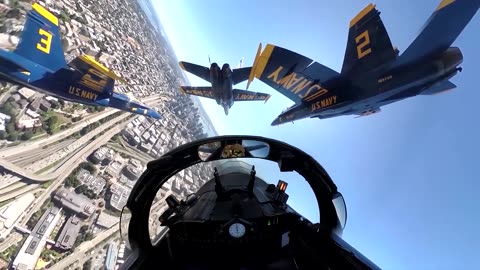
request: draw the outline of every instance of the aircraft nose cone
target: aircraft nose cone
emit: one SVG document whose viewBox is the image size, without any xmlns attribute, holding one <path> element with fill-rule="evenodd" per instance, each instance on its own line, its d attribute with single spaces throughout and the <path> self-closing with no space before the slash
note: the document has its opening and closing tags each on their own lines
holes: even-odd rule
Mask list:
<svg viewBox="0 0 480 270">
<path fill-rule="evenodd" d="M 160 114 L 157 112 L 153 110 L 149 110 L 148 115 L 156 119 L 160 119 L 162 118 Z"/>
<path fill-rule="evenodd" d="M 281 119 L 282 118 L 278 117 L 271 123 L 271 126 L 277 126 L 281 124 Z"/>
<path fill-rule="evenodd" d="M 229 108 L 227 104 L 225 104 L 223 105 L 224 109 L 225 115 L 228 115 L 229 111 Z"/>
</svg>

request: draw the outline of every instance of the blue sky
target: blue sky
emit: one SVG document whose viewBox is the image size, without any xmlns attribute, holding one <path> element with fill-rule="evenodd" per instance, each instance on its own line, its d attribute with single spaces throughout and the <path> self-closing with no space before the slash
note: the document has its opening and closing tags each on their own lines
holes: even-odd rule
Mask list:
<svg viewBox="0 0 480 270">
<path fill-rule="evenodd" d="M 384 269 L 477 269 L 480 238 L 478 231 L 480 216 L 478 161 L 480 131 L 477 108 L 480 96 L 477 80 L 479 73 L 477 65 L 480 61 L 479 40 L 480 19 L 478 13 L 453 45 L 461 48 L 464 55 L 463 71 L 452 80 L 459 88 L 441 95 L 416 97 L 383 107 L 381 114 L 355 119 L 351 116 L 322 120 L 308 119 L 276 127 L 269 126 L 274 118 L 293 103 L 259 81 L 254 81 L 249 90 L 271 93 L 273 97 L 267 102 L 236 102 L 226 117 L 222 108 L 213 101 L 202 99 L 203 104 L 220 134 L 245 134 L 260 135 L 282 140 L 303 149 L 317 159 L 328 171 L 344 195 L 348 210 L 348 219 L 343 238 Z M 220 65 L 228 62 L 234 67 L 243 56 L 245 67 L 252 64 L 259 43 L 271 43 L 300 53 L 339 71 L 343 61 L 349 22 L 369 1 L 360 0 L 314 1 L 213 1 L 162 0 L 154 2 L 165 31 L 179 59 L 208 66 L 208 55 Z M 393 44 L 397 46 L 402 53 L 419 32 L 428 17 L 438 4 L 440 0 L 404 1 L 383 0 L 376 3 Z M 311 219 L 318 218 L 312 194 L 304 184 L 290 183 L 291 205 Z M 189 75 L 191 85 L 208 86 L 207 82 Z M 245 88 L 247 83 L 241 83 L 236 88 Z M 307 191 L 311 196 L 301 196 Z"/>
</svg>

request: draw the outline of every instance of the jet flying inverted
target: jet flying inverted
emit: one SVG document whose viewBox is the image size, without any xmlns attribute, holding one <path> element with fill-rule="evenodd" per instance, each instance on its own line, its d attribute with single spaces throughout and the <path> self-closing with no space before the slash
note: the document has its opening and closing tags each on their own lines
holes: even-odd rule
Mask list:
<svg viewBox="0 0 480 270">
<path fill-rule="evenodd" d="M 26 87 L 65 100 L 88 105 L 110 107 L 159 119 L 162 118 L 159 113 L 124 94 L 113 92 L 115 80 L 124 81 L 114 73 L 96 61 L 93 57 L 86 55 L 79 56 L 67 64 L 64 55 L 60 35 L 58 18 L 37 3 L 33 3 L 31 10 L 27 14 L 26 22 L 17 48 L 13 52 L 0 50 L 0 79 L 8 82 Z"/>
<path fill-rule="evenodd" d="M 224 64 L 221 70 L 217 63 L 212 63 L 210 68 L 182 61 L 178 63 L 182 69 L 195 75 L 211 83 L 212 86 L 203 87 L 181 86 L 180 89 L 182 93 L 215 99 L 218 105 L 221 105 L 224 109 L 226 116 L 235 101 L 247 101 L 264 100 L 265 102 L 270 98 L 271 94 L 260 93 L 237 89 L 233 89 L 233 86 L 246 80 L 247 80 L 251 71 L 251 67 L 238 68 L 232 70 L 229 64 Z M 243 61 L 241 61 L 240 66 L 241 66 Z"/>
<path fill-rule="evenodd" d="M 458 47 L 450 47 L 476 13 L 480 5 L 480 0 L 442 0 L 420 33 L 406 50 L 400 56 L 398 49 L 393 46 L 375 5 L 370 4 L 351 20 L 345 55 L 342 69 L 339 73 L 311 59 L 286 49 L 268 44 L 261 54 L 257 53 L 246 88 L 256 77 L 296 103 L 282 113 L 273 121 L 272 125 L 277 125 L 309 117 L 322 119 L 345 115 L 353 115 L 364 116 L 380 112 L 382 106 L 418 95 L 431 95 L 447 91 L 457 86 L 448 80 L 456 75 L 463 60 L 463 55 Z"/>
</svg>

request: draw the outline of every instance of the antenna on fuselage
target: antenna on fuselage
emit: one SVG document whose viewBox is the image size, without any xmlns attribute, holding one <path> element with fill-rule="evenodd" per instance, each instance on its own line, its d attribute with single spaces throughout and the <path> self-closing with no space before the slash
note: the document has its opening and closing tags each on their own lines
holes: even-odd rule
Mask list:
<svg viewBox="0 0 480 270">
<path fill-rule="evenodd" d="M 209 54 L 208 57 L 209 63 L 211 66 L 211 62 Z"/>
</svg>

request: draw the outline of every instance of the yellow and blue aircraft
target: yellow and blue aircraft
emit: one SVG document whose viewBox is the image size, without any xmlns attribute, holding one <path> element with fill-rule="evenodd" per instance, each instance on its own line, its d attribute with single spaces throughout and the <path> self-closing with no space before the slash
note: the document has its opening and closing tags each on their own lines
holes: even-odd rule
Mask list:
<svg viewBox="0 0 480 270">
<path fill-rule="evenodd" d="M 403 54 L 399 55 L 399 51 L 393 46 L 375 5 L 370 4 L 351 20 L 343 66 L 340 73 L 295 52 L 270 44 L 262 51 L 260 44 L 246 88 L 256 77 L 296 103 L 282 113 L 273 121 L 272 125 L 278 125 L 309 117 L 322 119 L 345 115 L 353 115 L 364 116 L 380 112 L 380 107 L 400 100 L 418 95 L 432 95 L 452 89 L 457 86 L 448 80 L 456 75 L 463 60 L 463 55 L 458 47 L 450 47 L 479 9 L 480 0 L 442 0 L 420 33 Z"/>
<path fill-rule="evenodd" d="M 218 63 L 211 63 L 210 68 L 188 62 L 180 61 L 179 65 L 183 70 L 193 74 L 211 83 L 212 86 L 180 86 L 180 91 L 185 94 L 194 95 L 211 99 L 215 99 L 218 105 L 221 105 L 224 109 L 225 115 L 228 115 L 229 110 L 233 105 L 235 101 L 263 101 L 267 102 L 271 95 L 263 93 L 249 91 L 238 89 L 234 89 L 233 86 L 248 79 L 251 72 L 251 67 L 246 67 L 231 69 L 229 64 L 225 63 L 220 70 Z M 242 64 L 243 60 L 241 60 L 240 67 Z"/>
<path fill-rule="evenodd" d="M 88 105 L 110 107 L 159 119 L 161 118 L 160 114 L 154 110 L 143 105 L 124 94 L 113 92 L 115 80 L 124 81 L 114 73 L 96 61 L 93 57 L 86 55 L 79 56 L 67 64 L 65 59 L 60 36 L 59 22 L 57 17 L 36 2 L 27 14 L 26 22 L 18 45 L 14 51 L 0 50 L 0 79 L 15 84 L 23 86 L 53 96 L 69 101 Z"/>
</svg>

